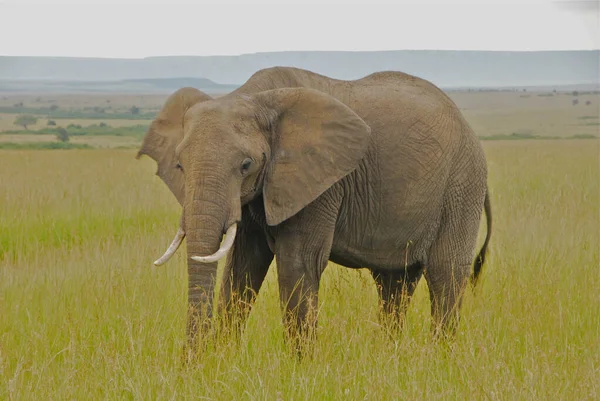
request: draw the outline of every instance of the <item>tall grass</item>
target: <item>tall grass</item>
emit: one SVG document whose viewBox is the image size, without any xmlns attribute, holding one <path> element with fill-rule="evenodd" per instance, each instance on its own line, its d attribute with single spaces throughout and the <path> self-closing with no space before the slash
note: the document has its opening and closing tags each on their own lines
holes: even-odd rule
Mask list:
<svg viewBox="0 0 600 401">
<path fill-rule="evenodd" d="M 369 274 L 332 265 L 326 271 L 321 285 L 319 335 L 314 358 L 297 361 L 284 347 L 275 271 L 270 271 L 241 338 L 223 338 L 205 354 L 199 364 L 185 367 L 180 364 L 180 350 L 185 338 L 186 274 L 183 248 L 170 263 L 157 269 L 150 264 L 164 249 L 178 225 L 179 206 L 163 184 L 153 174 L 156 166 L 149 160 L 135 161 L 133 151 L 0 151 L 0 399 L 307 399 L 539 399 L 598 400 L 600 332 L 599 215 L 599 141 L 574 141 L 530 141 L 486 142 L 494 223 L 490 255 L 477 296 L 467 292 L 459 333 L 452 347 L 436 346 L 429 341 L 429 301 L 425 281 L 421 282 L 410 308 L 405 331 L 392 341 L 378 324 L 376 291 Z"/>
</svg>

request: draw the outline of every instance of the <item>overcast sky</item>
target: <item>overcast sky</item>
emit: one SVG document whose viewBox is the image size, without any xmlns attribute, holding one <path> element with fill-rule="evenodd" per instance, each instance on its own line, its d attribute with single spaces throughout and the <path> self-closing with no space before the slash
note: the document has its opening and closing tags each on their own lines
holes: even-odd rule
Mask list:
<svg viewBox="0 0 600 401">
<path fill-rule="evenodd" d="M 424 0 L 375 2 L 338 1 L 278 1 L 266 2 L 250 1 L 191 1 L 95 0 L 59 1 L 0 0 L 0 55 L 107 57 L 132 58 L 173 55 L 229 55 L 259 52 L 293 50 L 399 50 L 403 49 L 502 50 L 541 50 L 600 49 L 598 1 L 491 0 L 433 1 Z"/>
</svg>

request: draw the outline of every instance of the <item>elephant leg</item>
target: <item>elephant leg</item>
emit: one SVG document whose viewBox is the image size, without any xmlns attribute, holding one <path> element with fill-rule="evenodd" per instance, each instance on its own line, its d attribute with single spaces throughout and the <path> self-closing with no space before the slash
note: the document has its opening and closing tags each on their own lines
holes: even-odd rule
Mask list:
<svg viewBox="0 0 600 401">
<path fill-rule="evenodd" d="M 309 349 L 314 339 L 317 325 L 318 294 L 321 275 L 327 265 L 332 245 L 338 206 L 332 202 L 322 205 L 316 201 L 285 222 L 278 228 L 275 242 L 280 299 L 284 317 L 283 321 L 288 339 L 300 354 Z"/>
<path fill-rule="evenodd" d="M 436 339 L 441 334 L 450 337 L 454 336 L 459 321 L 462 298 L 471 273 L 471 262 L 477 239 L 484 193 L 468 196 L 464 193 L 451 197 L 460 201 L 446 206 L 442 212 L 442 217 L 438 235 L 429 252 L 427 264 L 425 270 L 425 276 L 429 289 L 431 303 L 432 327 L 432 333 Z M 475 195 L 481 195 L 481 202 L 474 201 Z"/>
<path fill-rule="evenodd" d="M 248 218 L 244 217 L 238 228 L 239 232 L 224 269 L 223 279 L 221 285 L 219 306 L 221 313 L 228 317 L 229 322 L 234 323 L 238 326 L 243 325 L 251 309 L 255 299 L 267 273 L 274 256 L 268 245 L 264 230 Z"/>
<path fill-rule="evenodd" d="M 401 271 L 375 270 L 371 269 L 371 274 L 375 280 L 377 287 L 380 301 L 381 313 L 380 317 L 383 324 L 388 324 L 401 330 L 403 325 L 406 312 L 413 294 L 423 273 L 423 267 L 421 263 L 414 264 Z"/>
<path fill-rule="evenodd" d="M 295 264 L 287 258 L 278 258 L 277 267 L 280 292 L 280 300 L 284 315 L 283 322 L 286 333 L 286 340 L 291 343 L 298 353 L 303 353 L 314 339 L 317 323 L 318 295 L 320 276 L 325 267 L 323 264 L 317 271 L 303 263 Z"/>
<path fill-rule="evenodd" d="M 436 338 L 442 335 L 450 337 L 454 336 L 457 326 L 459 322 L 462 299 L 468 280 L 470 273 L 471 264 L 456 264 L 450 259 L 438 259 L 427 267 L 435 271 L 425 274 L 429 289 L 431 305 L 432 325 L 431 329 L 433 334 Z"/>
</svg>

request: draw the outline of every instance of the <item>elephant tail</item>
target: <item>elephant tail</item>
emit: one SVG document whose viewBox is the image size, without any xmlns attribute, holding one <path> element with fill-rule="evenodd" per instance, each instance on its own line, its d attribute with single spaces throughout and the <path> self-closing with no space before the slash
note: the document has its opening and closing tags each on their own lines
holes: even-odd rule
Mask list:
<svg viewBox="0 0 600 401">
<path fill-rule="evenodd" d="M 471 282 L 473 287 L 477 286 L 476 285 L 484 263 L 491 235 L 492 229 L 492 219 L 491 206 L 489 196 L 489 191 L 486 187 L 486 193 L 484 203 L 484 208 L 486 216 L 486 221 L 487 231 L 485 240 L 483 245 L 481 249 L 474 262 L 474 267 L 473 274 L 471 278 Z"/>
</svg>

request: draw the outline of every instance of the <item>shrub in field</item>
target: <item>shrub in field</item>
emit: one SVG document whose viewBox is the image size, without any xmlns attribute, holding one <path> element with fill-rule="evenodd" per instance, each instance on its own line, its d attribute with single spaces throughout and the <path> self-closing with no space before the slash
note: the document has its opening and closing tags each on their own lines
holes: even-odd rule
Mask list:
<svg viewBox="0 0 600 401">
<path fill-rule="evenodd" d="M 68 142 L 70 138 L 68 133 L 67 130 L 61 127 L 57 129 L 56 137 L 58 141 L 63 142 Z"/>
<path fill-rule="evenodd" d="M 48 126 L 56 126 L 56 122 L 53 120 L 48 120 L 47 123 Z"/>
<path fill-rule="evenodd" d="M 26 130 L 28 125 L 33 125 L 37 123 L 37 117 L 30 115 L 25 114 L 17 117 L 14 122 L 14 125 L 23 126 Z"/>
</svg>

